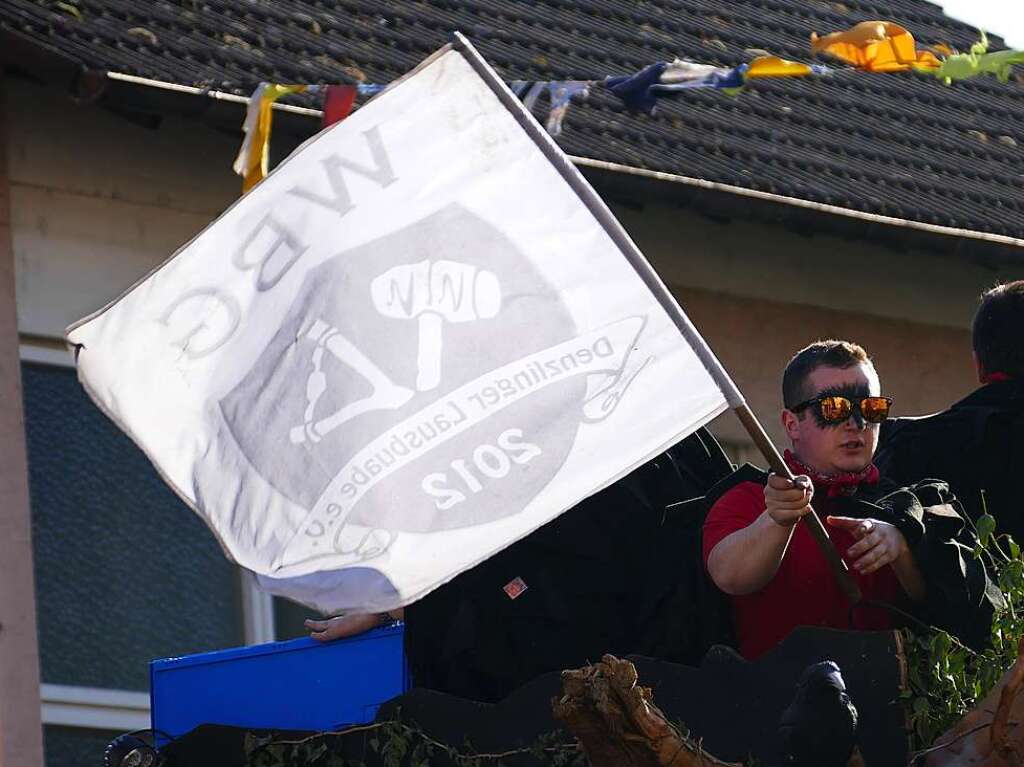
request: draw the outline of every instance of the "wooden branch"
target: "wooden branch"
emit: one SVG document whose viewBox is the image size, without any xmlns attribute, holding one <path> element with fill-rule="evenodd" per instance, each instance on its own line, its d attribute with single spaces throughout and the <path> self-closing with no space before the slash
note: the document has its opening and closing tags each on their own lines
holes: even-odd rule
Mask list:
<svg viewBox="0 0 1024 767">
<path fill-rule="evenodd" d="M 694 742 L 671 725 L 653 702 L 652 690 L 637 685 L 637 673 L 633 664 L 606 654 L 600 663 L 579 669 L 562 672 L 563 696 L 552 701 L 554 716 L 562 721 L 579 740 L 592 767 L 743 767 L 738 764 L 724 762 L 704 752 L 699 742 Z"/>
</svg>

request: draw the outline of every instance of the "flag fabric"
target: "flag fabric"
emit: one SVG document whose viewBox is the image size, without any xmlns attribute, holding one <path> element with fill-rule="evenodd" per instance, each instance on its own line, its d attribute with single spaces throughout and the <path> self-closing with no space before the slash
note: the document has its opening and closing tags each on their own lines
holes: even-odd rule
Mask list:
<svg viewBox="0 0 1024 767">
<path fill-rule="evenodd" d="M 934 70 L 940 66 L 940 60 L 930 51 L 917 49 L 915 39 L 907 29 L 891 21 L 866 21 L 857 24 L 847 30 L 831 33 L 819 38 L 816 33 L 811 33 L 811 53 L 826 53 L 863 70 L 875 72 L 891 72 L 912 70 Z"/>
<path fill-rule="evenodd" d="M 774 56 L 763 55 L 736 67 L 728 68 L 679 59 L 669 62 L 659 62 L 631 75 L 611 76 L 604 79 L 603 85 L 621 100 L 624 106 L 631 111 L 652 114 L 655 108 L 658 98 L 695 88 L 711 88 L 733 93 L 738 93 L 749 79 L 821 75 L 829 74 L 828 68 L 821 65 L 812 65 L 787 60 Z"/>
<path fill-rule="evenodd" d="M 697 63 L 690 61 L 677 59 L 667 65 L 660 78 L 660 83 L 652 86 L 651 90 L 658 93 L 671 92 L 695 88 L 737 89 L 743 87 L 747 64 L 729 68 Z"/>
<path fill-rule="evenodd" d="M 580 175 L 514 99 L 464 53 L 447 47 L 343 121 L 312 138 L 210 226 L 113 303 L 68 329 L 82 383 L 99 406 L 144 450 L 164 478 L 210 527 L 228 554 L 270 590 L 325 611 L 380 611 L 406 605 L 535 529 L 664 450 L 739 400 L 713 381 L 706 347 L 694 334 L 692 347 L 679 331 L 682 315 Z"/>
<path fill-rule="evenodd" d="M 352 110 L 357 93 L 357 87 L 353 85 L 332 85 L 324 87 L 324 96 L 322 122 L 322 127 L 326 128 L 346 118 Z"/>
<path fill-rule="evenodd" d="M 728 73 L 731 69 L 709 64 L 700 63 L 677 58 L 671 62 L 667 63 L 660 75 L 659 82 L 663 84 L 677 84 L 692 83 L 703 84 L 714 80 Z"/>
<path fill-rule="evenodd" d="M 269 155 L 269 145 L 272 123 L 272 108 L 274 101 L 287 94 L 306 91 L 309 86 L 272 84 L 263 82 L 258 86 L 250 98 L 243 126 L 245 137 L 233 166 L 234 171 L 243 178 L 243 193 L 248 191 L 263 179 L 267 175 Z"/>
<path fill-rule="evenodd" d="M 609 76 L 604 81 L 605 87 L 620 99 L 626 108 L 633 112 L 653 113 L 657 102 L 657 97 L 651 91 L 651 86 L 662 82 L 662 76 L 669 64 L 665 62 L 660 62 L 647 66 L 642 70 L 631 75 Z"/>
<path fill-rule="evenodd" d="M 526 110 L 532 113 L 537 102 L 544 91 L 549 89 L 550 85 L 550 81 L 536 81 L 529 85 L 523 98 L 523 103 Z"/>
<path fill-rule="evenodd" d="M 731 94 L 739 93 L 745 85 L 745 74 L 748 67 L 745 63 L 733 68 L 715 67 L 676 59 L 668 65 L 661 78 L 661 82 L 650 86 L 650 92 L 657 97 L 678 93 L 693 89 L 719 89 Z"/>
<path fill-rule="evenodd" d="M 525 109 L 532 113 L 543 92 L 548 92 L 549 107 L 548 116 L 545 122 L 545 127 L 550 136 L 557 137 L 561 135 L 563 124 L 573 99 L 584 101 L 588 98 L 591 81 L 530 81 L 514 80 L 507 84 L 514 95 L 522 100 Z"/>
<path fill-rule="evenodd" d="M 816 75 L 827 75 L 829 72 L 828 68 L 817 64 L 807 64 L 784 59 L 779 57 L 766 55 L 754 58 L 749 64 L 745 74 L 746 79 L 790 77 L 798 77 Z"/>
<path fill-rule="evenodd" d="M 589 94 L 590 81 L 553 81 L 549 87 L 550 108 L 548 118 L 545 123 L 546 131 L 553 137 L 561 136 L 563 123 L 573 99 L 586 100 Z"/>
<path fill-rule="evenodd" d="M 981 40 L 973 45 L 968 53 L 957 53 L 949 51 L 941 66 L 933 73 L 948 85 L 955 81 L 967 79 L 986 73 L 995 76 L 999 82 L 1007 83 L 1014 65 L 1024 64 L 1024 51 L 1009 49 L 989 53 L 987 35 L 982 31 Z"/>
</svg>

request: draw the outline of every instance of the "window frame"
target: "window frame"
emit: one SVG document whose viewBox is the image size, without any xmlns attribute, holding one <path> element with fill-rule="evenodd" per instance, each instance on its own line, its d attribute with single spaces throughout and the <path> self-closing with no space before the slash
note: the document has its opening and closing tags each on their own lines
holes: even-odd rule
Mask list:
<svg viewBox="0 0 1024 767">
<path fill-rule="evenodd" d="M 42 683 L 40 689 L 43 724 L 88 729 L 131 731 L 145 730 L 151 728 L 151 715 L 150 694 L 145 692 Z"/>
</svg>

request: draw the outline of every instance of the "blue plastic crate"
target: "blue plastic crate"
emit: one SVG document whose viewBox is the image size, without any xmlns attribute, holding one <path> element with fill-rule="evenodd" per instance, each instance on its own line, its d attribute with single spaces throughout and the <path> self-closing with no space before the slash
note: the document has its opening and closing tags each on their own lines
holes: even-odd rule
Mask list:
<svg viewBox="0 0 1024 767">
<path fill-rule="evenodd" d="M 176 738 L 203 724 L 220 724 L 259 729 L 334 730 L 344 726 L 372 721 L 380 704 L 410 689 L 410 680 L 403 653 L 403 626 L 399 623 L 348 639 L 325 643 L 306 638 L 151 661 L 150 668 L 151 713 L 154 730 Z"/>
</svg>

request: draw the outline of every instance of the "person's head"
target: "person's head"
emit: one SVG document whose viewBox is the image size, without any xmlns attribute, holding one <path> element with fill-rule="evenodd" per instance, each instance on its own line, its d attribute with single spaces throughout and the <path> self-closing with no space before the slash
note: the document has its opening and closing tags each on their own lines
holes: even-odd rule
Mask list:
<svg viewBox="0 0 1024 767">
<path fill-rule="evenodd" d="M 837 339 L 814 342 L 798 352 L 785 367 L 782 384 L 784 408 L 782 422 L 797 457 L 809 467 L 823 473 L 854 472 L 862 470 L 870 464 L 877 446 L 879 425 L 866 420 L 861 406 L 863 398 L 880 396 L 880 382 L 871 360 L 861 346 Z M 842 400 L 821 400 L 829 397 L 840 397 L 852 404 L 849 415 L 839 420 L 845 411 L 834 406 L 844 404 Z M 874 407 L 868 417 L 877 418 L 882 412 Z"/>
<path fill-rule="evenodd" d="M 985 380 L 993 374 L 1003 374 L 1015 378 L 1024 378 L 1024 280 L 1017 280 L 993 288 L 982 294 L 981 302 L 974 319 L 972 333 L 973 348 L 980 380 Z"/>
</svg>

